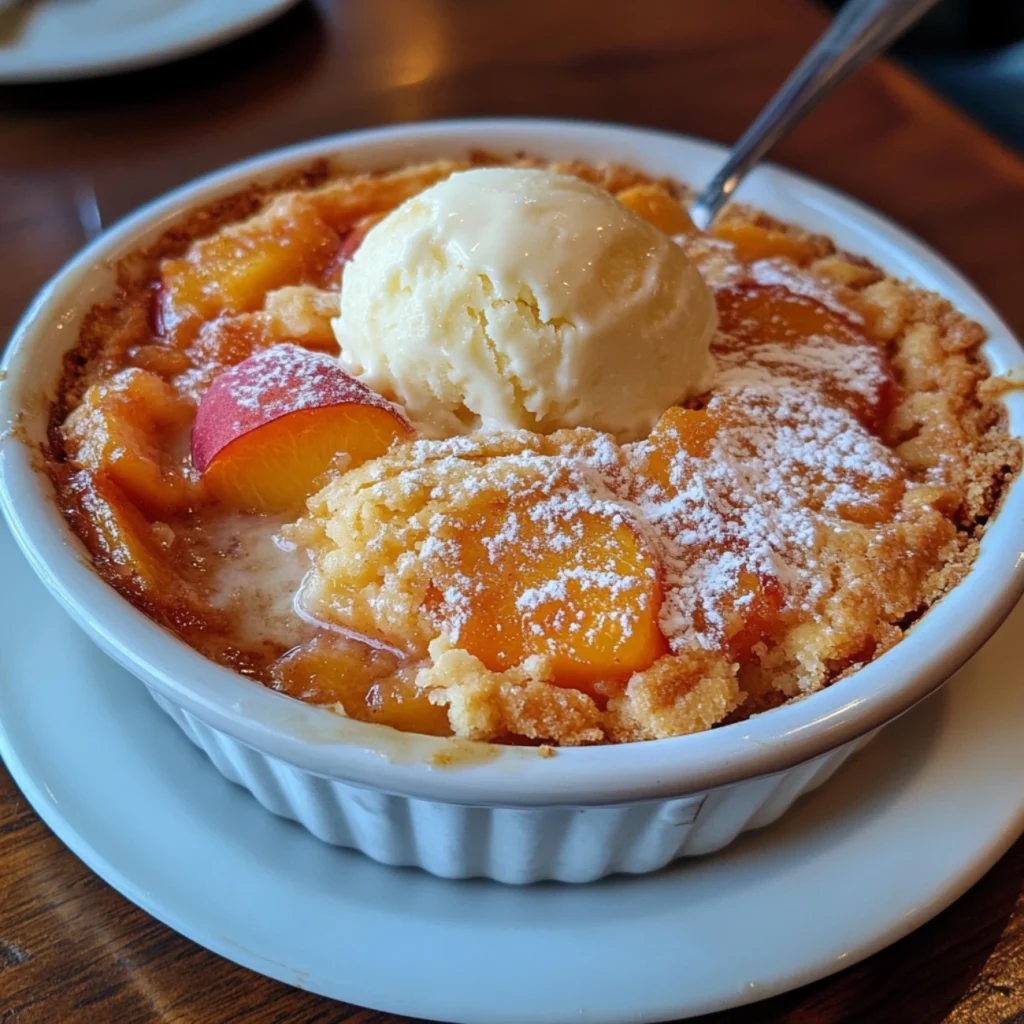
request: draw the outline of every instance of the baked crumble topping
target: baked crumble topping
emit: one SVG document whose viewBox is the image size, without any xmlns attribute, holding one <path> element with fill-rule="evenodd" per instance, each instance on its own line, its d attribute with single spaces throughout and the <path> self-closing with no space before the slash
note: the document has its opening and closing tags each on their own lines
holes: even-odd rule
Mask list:
<svg viewBox="0 0 1024 1024">
<path fill-rule="evenodd" d="M 108 582 L 203 653 L 289 695 L 397 728 L 502 742 L 566 745 L 655 739 L 709 729 L 825 687 L 883 653 L 969 570 L 986 524 L 1021 462 L 979 351 L 984 332 L 938 296 L 913 288 L 818 237 L 743 207 L 731 208 L 709 237 L 687 225 L 682 188 L 619 166 L 556 165 L 603 188 L 676 239 L 713 291 L 720 323 L 712 344 L 716 376 L 707 394 L 666 410 L 647 439 L 625 443 L 583 426 L 546 435 L 517 430 L 412 439 L 394 394 L 359 398 L 337 379 L 333 328 L 345 264 L 374 223 L 399 203 L 469 164 L 451 161 L 376 175 L 349 175 L 320 166 L 270 192 L 255 189 L 202 212 L 121 265 L 118 295 L 88 316 L 53 408 L 49 460 L 64 510 Z M 188 446 L 199 404 L 217 382 L 237 398 L 233 465 L 216 477 L 194 463 Z M 304 429 L 338 457 L 311 483 L 268 490 L 258 467 L 304 465 L 310 444 L 295 423 L 243 458 L 250 414 L 265 423 L 277 404 L 294 415 L 311 414 Z M 335 388 L 334 419 L 313 418 L 322 397 L 292 380 L 308 363 Z M 244 507 L 252 495 L 269 505 L 257 514 Z M 470 164 L 499 162 L 481 153 Z"/>
</svg>

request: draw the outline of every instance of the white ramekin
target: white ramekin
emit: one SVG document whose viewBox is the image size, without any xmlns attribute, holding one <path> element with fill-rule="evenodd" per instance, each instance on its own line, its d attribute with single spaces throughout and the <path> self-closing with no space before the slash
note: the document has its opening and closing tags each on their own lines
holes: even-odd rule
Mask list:
<svg viewBox="0 0 1024 1024">
<path fill-rule="evenodd" d="M 3 363 L 6 377 L 0 388 L 0 505 L 19 544 L 45 585 L 95 642 L 142 681 L 162 707 L 225 776 L 248 789 L 272 812 L 294 819 L 327 842 L 355 848 L 388 864 L 414 865 L 446 878 L 482 876 L 516 884 L 540 880 L 589 881 L 614 872 L 647 872 L 681 856 L 719 850 L 743 830 L 773 822 L 802 794 L 819 785 L 882 726 L 932 692 L 977 650 L 1009 612 L 1024 586 L 1024 487 L 1015 483 L 985 538 L 974 570 L 900 644 L 854 676 L 814 696 L 744 722 L 692 736 L 646 743 L 564 750 L 547 759 L 526 748 L 502 748 L 413 735 L 349 720 L 282 696 L 206 660 L 135 609 L 94 573 L 84 550 L 62 519 L 37 454 L 64 352 L 75 343 L 81 315 L 113 290 L 113 260 L 156 237 L 187 209 L 326 155 L 360 170 L 486 148 L 507 154 L 522 150 L 546 157 L 620 161 L 699 185 L 723 156 L 721 148 L 691 139 L 623 127 L 551 121 L 470 121 L 404 126 L 325 139 L 264 156 L 199 180 L 141 209 L 98 238 L 46 285 L 17 328 Z M 743 199 L 786 219 L 831 236 L 842 246 L 946 296 L 990 331 L 985 351 L 996 373 L 1021 363 L 1022 354 L 1005 323 L 964 278 L 925 246 L 861 205 L 798 176 L 766 165 L 743 187 Z M 1024 417 L 1024 394 L 1007 398 L 1012 432 L 1020 435 Z M 449 755 L 450 767 L 435 767 L 437 754 Z"/>
</svg>

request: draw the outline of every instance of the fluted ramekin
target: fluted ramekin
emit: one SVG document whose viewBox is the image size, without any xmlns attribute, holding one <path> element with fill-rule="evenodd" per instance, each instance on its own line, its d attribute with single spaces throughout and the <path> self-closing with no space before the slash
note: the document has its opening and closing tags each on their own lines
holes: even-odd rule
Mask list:
<svg viewBox="0 0 1024 1024">
<path fill-rule="evenodd" d="M 43 289 L 17 328 L 2 365 L 7 377 L 0 386 L 0 505 L 18 542 L 42 581 L 95 642 L 142 681 L 160 705 L 225 776 L 249 789 L 269 811 L 295 819 L 324 841 L 355 848 L 384 863 L 414 865 L 444 877 L 487 877 L 516 884 L 546 879 L 589 881 L 614 872 L 649 872 L 680 856 L 717 851 L 742 831 L 774 821 L 803 793 L 819 785 L 879 729 L 940 686 L 978 649 L 1006 616 L 1024 588 L 1024 487 L 1015 482 L 983 541 L 977 563 L 964 581 L 921 620 L 900 644 L 851 677 L 822 692 L 744 722 L 692 736 L 634 744 L 561 750 L 551 759 L 525 748 L 497 747 L 408 734 L 347 719 L 282 696 L 208 661 L 143 615 L 99 578 L 56 507 L 38 453 L 64 353 L 75 344 L 81 315 L 112 292 L 114 261 L 153 239 L 190 208 L 326 156 L 359 170 L 463 153 L 472 148 L 630 163 L 648 171 L 700 185 L 721 159 L 721 148 L 697 140 L 625 127 L 550 121 L 468 121 L 405 126 L 329 138 L 260 157 L 194 182 L 149 205 L 110 229 L 75 258 Z M 743 188 L 746 201 L 833 238 L 842 246 L 947 297 L 990 331 L 984 352 L 997 374 L 1019 365 L 1024 357 L 1006 325 L 966 280 L 931 250 L 861 205 L 796 175 L 765 166 Z M 1011 431 L 1020 437 L 1024 416 L 1024 394 L 1008 395 Z"/>
</svg>

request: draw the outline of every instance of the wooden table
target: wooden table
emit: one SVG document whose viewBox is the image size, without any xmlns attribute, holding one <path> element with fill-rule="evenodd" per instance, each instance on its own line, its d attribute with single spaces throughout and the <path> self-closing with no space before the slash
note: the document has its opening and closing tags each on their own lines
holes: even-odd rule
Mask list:
<svg viewBox="0 0 1024 1024">
<path fill-rule="evenodd" d="M 214 167 L 272 147 L 343 130 L 393 122 L 471 115 L 544 115 L 592 118 L 651 125 L 726 141 L 736 137 L 822 27 L 824 17 L 802 0 L 410 0 L 325 0 L 302 4 L 279 22 L 228 47 L 171 67 L 104 81 L 57 86 L 0 89 L 0 334 L 6 334 L 38 285 L 81 245 L 97 216 L 106 224 L 149 198 Z M 97 879 L 48 832 L 0 768 L 0 1024 L 274 1021 L 395 1022 L 397 1018 L 328 1002 L 250 973 L 202 950 L 149 918 Z M 1024 163 L 895 67 L 876 63 L 817 111 L 778 149 L 778 160 L 842 189 L 887 213 L 933 244 L 980 285 L 1020 333 L 1024 334 Z M 935 921 L 883 953 L 831 979 L 756 1006 L 707 1018 L 716 1022 L 946 1022 L 985 1024 L 1024 1022 L 1024 840 L 973 889 Z"/>
</svg>

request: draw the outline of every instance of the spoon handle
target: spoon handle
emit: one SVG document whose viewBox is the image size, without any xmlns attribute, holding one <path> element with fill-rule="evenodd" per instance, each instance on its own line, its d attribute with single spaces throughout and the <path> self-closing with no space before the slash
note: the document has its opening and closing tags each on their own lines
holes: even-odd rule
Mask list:
<svg viewBox="0 0 1024 1024">
<path fill-rule="evenodd" d="M 794 126 L 816 105 L 869 60 L 884 50 L 935 4 L 938 0 L 848 0 L 828 28 L 737 142 L 725 163 L 695 201 L 690 211 L 694 223 L 701 230 L 706 230 L 748 172 Z"/>
</svg>

